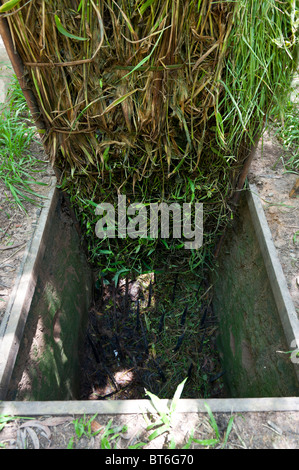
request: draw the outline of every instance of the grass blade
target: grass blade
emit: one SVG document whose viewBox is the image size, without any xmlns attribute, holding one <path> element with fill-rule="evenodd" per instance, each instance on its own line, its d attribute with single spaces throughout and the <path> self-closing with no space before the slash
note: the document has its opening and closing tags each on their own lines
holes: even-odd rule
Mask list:
<svg viewBox="0 0 299 470">
<path fill-rule="evenodd" d="M 169 430 L 169 426 L 167 425 L 163 425 L 157 429 L 148 437 L 149 441 L 151 441 L 153 440 L 162 434 L 168 431 Z"/>
<path fill-rule="evenodd" d="M 175 410 L 184 388 L 184 386 L 187 380 L 187 378 L 185 378 L 179 385 L 177 388 L 172 400 L 170 407 L 170 413 L 172 414 Z"/>
<path fill-rule="evenodd" d="M 215 446 L 220 441 L 217 439 L 204 439 L 202 440 L 193 438 L 192 441 L 195 443 L 205 446 Z"/>
<path fill-rule="evenodd" d="M 10 0 L 6 2 L 0 7 L 0 13 L 2 13 L 7 12 L 13 8 L 18 4 L 19 4 L 21 0 Z"/>
<path fill-rule="evenodd" d="M 229 421 L 225 435 L 224 441 L 222 447 L 224 448 L 227 443 L 230 433 L 232 429 L 234 418 L 234 416 L 231 416 L 229 420 Z"/>
<path fill-rule="evenodd" d="M 148 395 L 149 396 L 154 407 L 160 416 L 162 420 L 165 425 L 169 425 L 169 419 L 167 415 L 167 412 L 164 411 L 164 407 L 159 397 L 152 393 L 147 390 L 145 390 L 146 395 Z"/>
<path fill-rule="evenodd" d="M 61 21 L 57 15 L 54 16 L 55 20 L 56 26 L 59 32 L 65 36 L 69 38 L 81 41 L 86 41 L 90 39 L 86 38 L 83 38 L 70 33 L 62 26 Z"/>
<path fill-rule="evenodd" d="M 216 422 L 215 418 L 211 410 L 211 409 L 207 403 L 205 403 L 205 406 L 207 410 L 208 414 L 210 418 L 210 423 L 216 435 L 218 441 L 218 443 L 220 439 L 220 435 L 217 423 Z"/>
</svg>

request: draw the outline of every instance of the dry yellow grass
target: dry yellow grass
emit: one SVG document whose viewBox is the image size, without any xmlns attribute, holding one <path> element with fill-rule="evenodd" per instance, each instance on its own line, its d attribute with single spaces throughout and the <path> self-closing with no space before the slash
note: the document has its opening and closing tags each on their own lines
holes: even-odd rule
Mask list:
<svg viewBox="0 0 299 470">
<path fill-rule="evenodd" d="M 284 2 L 247 0 L 230 1 L 188 0 L 72 0 L 28 1 L 22 0 L 6 14 L 15 46 L 26 68 L 26 78 L 36 97 L 47 131 L 43 141 L 54 166 L 60 170 L 62 187 L 69 192 L 89 243 L 91 260 L 107 267 L 107 259 L 101 261 L 100 251 L 105 246 L 94 238 L 94 205 L 102 200 L 115 201 L 118 191 L 140 202 L 180 200 L 203 202 L 205 206 L 205 249 L 188 255 L 190 267 L 194 267 L 203 261 L 233 211 L 231 200 L 240 172 L 255 140 L 261 133 L 268 114 L 284 95 L 296 64 L 296 6 L 293 0 Z M 120 267 L 131 262 L 135 269 L 142 270 L 142 258 L 150 265 L 154 264 L 151 241 L 139 242 L 138 259 L 135 264 L 136 242 L 115 240 L 108 243 L 113 255 L 110 261 Z M 186 252 L 179 254 L 175 251 L 175 256 L 186 258 Z"/>
</svg>

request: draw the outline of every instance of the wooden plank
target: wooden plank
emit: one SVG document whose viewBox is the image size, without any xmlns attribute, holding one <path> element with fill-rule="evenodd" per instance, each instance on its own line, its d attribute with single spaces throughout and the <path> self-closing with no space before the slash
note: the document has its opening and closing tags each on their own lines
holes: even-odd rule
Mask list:
<svg viewBox="0 0 299 470">
<path fill-rule="evenodd" d="M 247 200 L 253 223 L 259 243 L 267 272 L 275 300 L 278 310 L 288 346 L 293 350 L 299 348 L 299 323 L 294 304 L 292 300 L 277 252 L 273 241 L 272 236 L 257 189 L 255 185 L 249 185 L 249 191 L 246 192 L 247 196 Z M 299 364 L 294 364 L 295 371 L 299 382 Z"/>
<path fill-rule="evenodd" d="M 121 400 L 93 401 L 89 400 L 87 401 L 70 401 L 32 402 L 0 402 L 0 414 L 7 415 L 33 416 L 50 415 L 69 415 L 98 414 L 102 415 L 152 413 L 157 413 L 153 407 L 150 400 Z M 288 412 L 299 411 L 299 397 L 272 397 L 274 398 L 208 399 L 181 399 L 178 403 L 176 413 L 203 413 L 207 412 L 205 404 L 209 406 L 213 412 L 233 413 L 234 412 L 267 412 L 271 411 L 276 412 Z M 164 399 L 161 402 L 165 411 L 171 401 Z"/>
</svg>

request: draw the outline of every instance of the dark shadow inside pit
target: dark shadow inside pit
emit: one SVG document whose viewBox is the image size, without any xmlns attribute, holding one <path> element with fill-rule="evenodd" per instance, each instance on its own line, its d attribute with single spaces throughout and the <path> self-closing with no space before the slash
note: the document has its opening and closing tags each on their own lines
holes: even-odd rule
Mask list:
<svg viewBox="0 0 299 470">
<path fill-rule="evenodd" d="M 211 290 L 206 281 L 201 280 L 191 274 L 180 276 L 161 274 L 147 274 L 135 279 L 121 279 L 117 286 L 112 282 L 107 285 L 102 281 L 98 293 L 99 297 L 90 310 L 88 328 L 81 356 L 81 390 L 80 399 L 135 399 L 146 398 L 145 389 L 162 398 L 173 396 L 177 386 L 188 376 L 184 389 L 183 396 L 189 398 L 226 397 L 222 379 L 224 372 L 221 367 L 216 341 L 218 329 L 211 303 Z"/>
</svg>

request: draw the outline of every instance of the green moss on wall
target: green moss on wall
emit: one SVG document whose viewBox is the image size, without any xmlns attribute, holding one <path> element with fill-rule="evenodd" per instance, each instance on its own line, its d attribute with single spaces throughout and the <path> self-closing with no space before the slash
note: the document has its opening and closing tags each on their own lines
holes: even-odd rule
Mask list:
<svg viewBox="0 0 299 470">
<path fill-rule="evenodd" d="M 214 292 L 214 310 L 219 320 L 219 336 L 218 341 L 224 370 L 227 389 L 230 397 L 265 397 L 298 395 L 298 385 L 292 364 L 288 356 L 278 353 L 278 351 L 288 351 L 290 347 L 286 343 L 281 323 L 258 242 L 247 205 L 243 199 L 236 221 L 227 236 L 218 261 L 218 270 L 213 274 Z"/>
<path fill-rule="evenodd" d="M 38 280 L 11 382 L 8 397 L 18 400 L 60 400 L 75 399 L 77 394 L 79 367 L 79 352 L 87 319 L 87 315 L 91 300 L 92 276 L 81 247 L 77 233 L 69 217 L 62 210 L 62 198 L 60 196 L 55 213 L 51 219 L 47 238 L 45 242 L 46 246 L 44 256 L 40 264 Z"/>
</svg>

